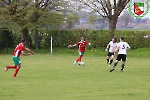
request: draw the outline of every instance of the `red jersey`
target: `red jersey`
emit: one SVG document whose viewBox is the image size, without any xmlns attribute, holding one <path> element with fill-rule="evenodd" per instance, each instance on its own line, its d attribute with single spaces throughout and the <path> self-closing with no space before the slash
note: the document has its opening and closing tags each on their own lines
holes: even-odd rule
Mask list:
<svg viewBox="0 0 150 100">
<path fill-rule="evenodd" d="M 84 52 L 87 44 L 89 44 L 89 42 L 85 41 L 81 42 L 81 41 L 75 44 L 79 47 L 78 51 L 80 52 Z"/>
<path fill-rule="evenodd" d="M 21 51 L 24 51 L 25 47 L 25 46 L 21 43 L 17 45 L 14 51 L 14 52 L 13 56 L 18 57 L 20 57 Z"/>
</svg>

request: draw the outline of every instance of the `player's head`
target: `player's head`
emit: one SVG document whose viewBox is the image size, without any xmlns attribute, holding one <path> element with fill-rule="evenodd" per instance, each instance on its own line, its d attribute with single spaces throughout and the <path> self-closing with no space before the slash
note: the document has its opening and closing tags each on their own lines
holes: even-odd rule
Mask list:
<svg viewBox="0 0 150 100">
<path fill-rule="evenodd" d="M 84 41 L 84 37 L 81 37 L 81 41 Z"/>
<path fill-rule="evenodd" d="M 112 39 L 113 44 L 114 43 L 118 41 L 117 40 L 114 36 Z"/>
<path fill-rule="evenodd" d="M 124 37 L 120 37 L 120 41 L 124 41 Z"/>
<path fill-rule="evenodd" d="M 26 40 L 25 39 L 21 39 L 21 43 L 25 44 L 26 42 Z"/>
</svg>

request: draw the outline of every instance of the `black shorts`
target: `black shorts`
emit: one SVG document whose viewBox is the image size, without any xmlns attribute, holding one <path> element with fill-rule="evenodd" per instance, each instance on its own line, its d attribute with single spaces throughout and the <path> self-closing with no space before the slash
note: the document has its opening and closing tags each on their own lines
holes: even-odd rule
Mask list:
<svg viewBox="0 0 150 100">
<path fill-rule="evenodd" d="M 119 60 L 126 61 L 126 55 L 124 54 L 118 54 L 118 55 L 116 59 L 116 60 L 121 61 Z"/>
<path fill-rule="evenodd" d="M 111 52 L 110 53 L 109 51 L 107 56 L 111 56 L 115 54 Z"/>
</svg>

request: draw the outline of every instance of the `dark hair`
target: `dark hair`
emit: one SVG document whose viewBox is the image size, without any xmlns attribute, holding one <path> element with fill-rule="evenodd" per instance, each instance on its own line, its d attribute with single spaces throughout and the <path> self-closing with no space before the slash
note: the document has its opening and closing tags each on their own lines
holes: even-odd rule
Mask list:
<svg viewBox="0 0 150 100">
<path fill-rule="evenodd" d="M 25 42 L 26 40 L 25 39 L 21 39 L 21 42 Z"/>
<path fill-rule="evenodd" d="M 120 37 L 121 40 L 124 40 L 124 37 Z"/>
<path fill-rule="evenodd" d="M 116 40 L 114 41 L 117 42 L 117 38 L 113 37 L 112 39 Z"/>
</svg>

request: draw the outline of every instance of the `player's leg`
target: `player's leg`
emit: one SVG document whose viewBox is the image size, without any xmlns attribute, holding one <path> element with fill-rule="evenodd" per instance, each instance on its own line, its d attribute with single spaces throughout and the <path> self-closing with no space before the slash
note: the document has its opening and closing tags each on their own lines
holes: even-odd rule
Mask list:
<svg viewBox="0 0 150 100">
<path fill-rule="evenodd" d="M 79 52 L 79 56 L 77 60 L 76 61 L 77 63 L 78 61 L 80 66 L 80 63 L 82 60 L 82 58 L 84 54 L 84 52 Z"/>
<path fill-rule="evenodd" d="M 73 66 L 74 64 L 74 67 L 79 60 L 80 54 L 79 52 L 79 56 L 76 60 L 75 62 L 74 60 Z"/>
<path fill-rule="evenodd" d="M 106 59 L 107 65 L 109 62 L 110 56 L 107 56 Z"/>
<path fill-rule="evenodd" d="M 79 52 L 79 56 L 76 61 L 77 62 L 82 60 L 83 52 Z"/>
<path fill-rule="evenodd" d="M 15 69 L 17 67 L 14 65 L 10 66 L 6 66 L 5 71 L 7 72 L 8 69 Z"/>
<path fill-rule="evenodd" d="M 21 66 L 21 64 L 17 64 L 19 65 L 15 65 L 17 66 L 14 72 L 13 77 L 17 77 L 17 74 Z"/>
<path fill-rule="evenodd" d="M 14 72 L 13 77 L 16 77 L 19 70 L 21 66 L 21 62 L 19 58 L 18 57 L 14 57 L 14 61 L 16 68 Z"/>
<path fill-rule="evenodd" d="M 6 66 L 5 71 L 7 71 L 9 69 L 15 69 L 16 68 L 15 64 L 14 66 L 13 65 L 11 66 Z M 14 59 L 15 60 L 13 56 L 12 58 L 14 62 L 15 63 L 15 62 Z"/>
<path fill-rule="evenodd" d="M 123 60 L 122 63 L 120 71 L 122 72 L 123 71 L 125 66 L 125 62 Z"/>
<path fill-rule="evenodd" d="M 74 61 L 74 65 L 76 65 L 76 63 L 81 61 L 82 57 L 82 52 L 79 52 L 79 56 L 75 62 Z"/>
<path fill-rule="evenodd" d="M 111 65 L 113 61 L 114 57 L 114 53 L 111 54 L 110 63 L 109 64 Z"/>
<path fill-rule="evenodd" d="M 121 57 L 122 56 L 118 55 L 114 64 L 112 69 L 109 71 L 111 72 L 115 69 L 118 63 L 121 59 Z"/>
<path fill-rule="evenodd" d="M 126 59 L 126 55 L 123 55 L 122 59 L 122 63 L 120 71 L 122 72 L 124 70 Z"/>
<path fill-rule="evenodd" d="M 107 64 L 109 64 L 109 60 L 111 56 L 110 52 L 108 52 L 108 54 L 106 58 L 106 60 Z"/>
<path fill-rule="evenodd" d="M 115 70 L 116 67 L 119 61 L 117 60 L 116 60 L 113 67 L 110 71 L 111 73 L 114 69 Z"/>
<path fill-rule="evenodd" d="M 84 52 L 80 52 L 79 60 L 81 63 L 82 59 L 82 58 L 84 54 Z"/>
</svg>

